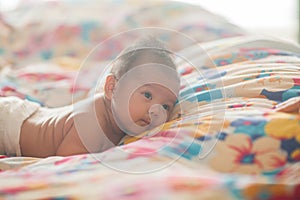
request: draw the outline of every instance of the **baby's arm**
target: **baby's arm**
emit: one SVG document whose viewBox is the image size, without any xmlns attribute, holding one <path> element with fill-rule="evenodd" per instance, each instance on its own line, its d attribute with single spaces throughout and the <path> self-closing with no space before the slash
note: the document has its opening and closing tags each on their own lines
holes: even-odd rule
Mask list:
<svg viewBox="0 0 300 200">
<path fill-rule="evenodd" d="M 74 125 L 72 125 L 72 127 L 65 136 L 63 140 L 59 146 L 56 152 L 56 155 L 59 156 L 66 156 L 80 154 L 88 153 L 87 149 L 85 147 L 81 141 L 81 140 L 78 134 Z"/>
<path fill-rule="evenodd" d="M 286 112 L 293 113 L 299 113 L 300 115 L 300 97 L 293 97 L 295 98 L 291 98 L 286 101 L 285 101 L 281 103 L 276 106 L 276 111 Z"/>
</svg>

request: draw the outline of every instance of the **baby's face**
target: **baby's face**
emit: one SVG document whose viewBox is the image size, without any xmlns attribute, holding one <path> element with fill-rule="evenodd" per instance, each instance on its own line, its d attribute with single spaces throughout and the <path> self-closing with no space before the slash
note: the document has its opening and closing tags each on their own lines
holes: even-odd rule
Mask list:
<svg viewBox="0 0 300 200">
<path fill-rule="evenodd" d="M 140 133 L 155 127 L 167 121 L 173 108 L 178 96 L 180 83 L 177 72 L 173 69 L 157 64 L 148 64 L 135 67 L 121 77 L 118 81 L 114 89 L 112 101 L 112 109 L 114 116 L 114 118 L 118 125 L 126 134 L 133 135 L 137 135 Z"/>
<path fill-rule="evenodd" d="M 131 119 L 137 126 L 145 127 L 147 126 L 151 128 L 161 124 L 168 120 L 176 102 L 177 98 L 175 94 L 164 86 L 157 84 L 145 84 L 133 92 L 130 98 L 129 103 L 129 111 Z"/>
</svg>

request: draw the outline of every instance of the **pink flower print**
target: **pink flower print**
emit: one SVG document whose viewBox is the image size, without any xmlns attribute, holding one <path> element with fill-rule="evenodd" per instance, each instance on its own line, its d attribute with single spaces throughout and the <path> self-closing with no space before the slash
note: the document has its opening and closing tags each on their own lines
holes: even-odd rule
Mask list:
<svg viewBox="0 0 300 200">
<path fill-rule="evenodd" d="M 133 159 L 139 157 L 152 157 L 157 154 L 157 149 L 149 148 L 150 147 L 145 147 L 139 146 L 141 147 L 133 147 L 132 149 L 128 150 L 128 158 L 126 159 Z"/>
<path fill-rule="evenodd" d="M 261 137 L 253 141 L 248 135 L 240 134 L 236 134 L 234 135 L 230 135 L 226 137 L 225 141 L 219 141 L 216 146 L 217 155 L 211 159 L 210 165 L 214 169 L 218 171 L 225 172 L 234 172 L 252 174 L 258 174 L 264 172 L 272 171 L 277 169 L 285 165 L 287 158 L 287 154 L 280 149 L 280 140 L 268 137 Z"/>
<path fill-rule="evenodd" d="M 55 162 L 54 165 L 60 165 L 68 162 L 72 160 L 74 158 L 71 156 L 69 157 L 67 157 L 62 159 Z"/>
</svg>

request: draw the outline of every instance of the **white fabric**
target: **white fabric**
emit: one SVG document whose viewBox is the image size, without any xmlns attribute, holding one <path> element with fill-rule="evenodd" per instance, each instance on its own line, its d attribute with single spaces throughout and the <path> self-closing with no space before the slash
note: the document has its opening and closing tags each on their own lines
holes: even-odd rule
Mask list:
<svg viewBox="0 0 300 200">
<path fill-rule="evenodd" d="M 0 97 L 0 154 L 4 155 L 13 156 L 21 156 L 20 144 L 19 143 L 21 126 L 22 126 L 24 120 L 25 120 L 37 110 L 40 106 L 39 104 L 25 100 L 15 97 Z"/>
</svg>

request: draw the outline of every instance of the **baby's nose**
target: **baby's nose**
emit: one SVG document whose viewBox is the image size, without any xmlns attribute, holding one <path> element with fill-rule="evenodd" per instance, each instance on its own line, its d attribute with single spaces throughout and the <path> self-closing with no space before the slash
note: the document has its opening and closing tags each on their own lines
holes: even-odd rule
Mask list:
<svg viewBox="0 0 300 200">
<path fill-rule="evenodd" d="M 155 126 L 159 125 L 167 121 L 167 115 L 166 111 L 163 107 L 163 106 L 158 104 L 154 104 L 150 107 L 149 112 L 149 113 L 151 120 L 151 124 Z"/>
<path fill-rule="evenodd" d="M 156 117 L 164 113 L 164 110 L 162 106 L 158 104 L 154 104 L 150 106 L 149 112 L 150 116 L 156 116 Z"/>
</svg>

